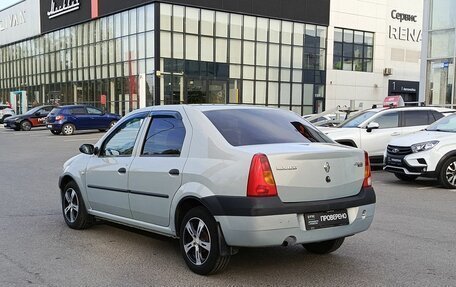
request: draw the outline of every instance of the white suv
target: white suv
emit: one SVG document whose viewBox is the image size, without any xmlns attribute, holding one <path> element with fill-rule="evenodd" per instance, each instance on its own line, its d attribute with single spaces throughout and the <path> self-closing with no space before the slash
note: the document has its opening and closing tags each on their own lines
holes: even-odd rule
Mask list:
<svg viewBox="0 0 456 287">
<path fill-rule="evenodd" d="M 456 188 L 456 114 L 441 119 L 422 131 L 403 137 L 392 140 L 389 144 L 385 152 L 385 157 L 384 161 L 385 165 L 384 169 L 395 174 L 400 180 L 410 181 L 415 179 L 420 176 L 437 178 L 444 187 L 449 188 Z"/>
<path fill-rule="evenodd" d="M 387 145 L 393 138 L 412 133 L 420 130 L 439 119 L 455 111 L 447 108 L 425 107 L 404 107 L 400 108 L 379 108 L 362 111 L 343 122 L 336 128 L 319 128 L 329 137 L 339 143 L 360 148 L 368 152 L 372 163 L 375 164 L 382 164 L 384 151 Z"/>
<path fill-rule="evenodd" d="M 215 105 L 195 106 L 158 106 L 135 111 L 126 116 L 105 134 L 96 145 L 83 145 L 80 149 L 83 153 L 66 162 L 59 182 L 64 220 L 70 228 L 83 229 L 93 221 L 94 216 L 177 238 L 185 261 L 191 270 L 199 274 L 208 274 L 222 270 L 239 247 L 253 247 L 301 244 L 310 252 L 321 254 L 333 252 L 341 246 L 345 238 L 368 229 L 373 219 L 376 199 L 372 186 L 368 156 L 361 150 L 336 144 L 299 116 L 289 111 L 268 108 Z"/>
<path fill-rule="evenodd" d="M 3 123 L 5 119 L 11 116 L 14 116 L 15 114 L 14 110 L 9 107 L 9 105 L 4 104 L 0 104 L 0 123 Z"/>
</svg>

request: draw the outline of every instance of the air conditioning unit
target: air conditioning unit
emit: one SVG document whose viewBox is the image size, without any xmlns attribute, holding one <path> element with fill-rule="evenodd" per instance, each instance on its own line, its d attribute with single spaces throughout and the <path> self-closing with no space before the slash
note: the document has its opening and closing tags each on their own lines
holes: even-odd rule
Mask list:
<svg viewBox="0 0 456 287">
<path fill-rule="evenodd" d="M 384 68 L 383 72 L 384 76 L 387 76 L 392 75 L 392 69 L 390 68 Z"/>
</svg>

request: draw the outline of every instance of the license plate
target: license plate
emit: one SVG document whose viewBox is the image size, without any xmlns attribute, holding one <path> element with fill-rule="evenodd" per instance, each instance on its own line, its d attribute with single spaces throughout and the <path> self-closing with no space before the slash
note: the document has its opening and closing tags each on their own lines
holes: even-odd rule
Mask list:
<svg viewBox="0 0 456 287">
<path fill-rule="evenodd" d="M 47 125 L 47 128 L 52 128 L 52 125 Z"/>
<path fill-rule="evenodd" d="M 387 157 L 387 163 L 393 164 L 397 165 L 402 163 L 402 159 L 390 157 Z"/>
<path fill-rule="evenodd" d="M 347 212 L 346 208 L 342 210 L 335 210 L 323 212 L 314 213 L 310 213 L 304 214 L 305 222 L 307 230 L 311 230 L 324 228 L 337 226 L 348 225 L 349 221 Z"/>
</svg>

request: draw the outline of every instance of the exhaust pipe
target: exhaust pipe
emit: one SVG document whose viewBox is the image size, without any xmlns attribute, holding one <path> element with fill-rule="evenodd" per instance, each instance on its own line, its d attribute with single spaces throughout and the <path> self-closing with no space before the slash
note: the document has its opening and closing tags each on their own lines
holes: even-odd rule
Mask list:
<svg viewBox="0 0 456 287">
<path fill-rule="evenodd" d="M 294 236 L 289 236 L 286 238 L 285 239 L 282 244 L 283 247 L 291 246 L 296 244 L 296 237 Z"/>
</svg>

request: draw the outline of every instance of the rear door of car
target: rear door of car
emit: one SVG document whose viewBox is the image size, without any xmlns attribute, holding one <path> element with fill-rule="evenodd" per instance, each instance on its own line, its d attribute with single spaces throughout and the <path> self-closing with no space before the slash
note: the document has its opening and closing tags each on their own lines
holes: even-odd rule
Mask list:
<svg viewBox="0 0 456 287">
<path fill-rule="evenodd" d="M 188 156 L 191 134 L 191 130 L 190 125 L 182 109 L 177 108 L 177 111 L 156 111 L 151 113 L 151 120 L 146 130 L 144 139 L 138 151 L 138 155 L 134 158 L 129 170 L 129 195 L 131 212 L 134 219 L 162 226 L 169 226 L 170 206 L 174 195 L 180 187 L 182 182 L 182 174 L 186 160 Z"/>
<path fill-rule="evenodd" d="M 96 128 L 100 129 L 107 128 L 109 125 L 109 120 L 102 111 L 96 108 L 92 107 L 86 107 L 87 109 L 88 114 L 91 120 L 90 123 L 90 127 L 92 128 Z"/>
<path fill-rule="evenodd" d="M 87 112 L 86 108 L 82 106 L 78 106 L 80 107 L 72 107 L 69 111 L 72 117 L 71 122 L 75 125 L 76 129 L 83 130 L 81 129 L 86 129 L 90 127 L 90 117 Z"/>
<path fill-rule="evenodd" d="M 402 110 L 402 135 L 406 135 L 421 130 L 425 128 L 431 123 L 435 121 L 434 116 L 430 112 L 430 110 L 426 109 L 420 110 Z"/>
</svg>

